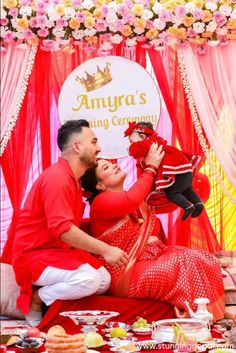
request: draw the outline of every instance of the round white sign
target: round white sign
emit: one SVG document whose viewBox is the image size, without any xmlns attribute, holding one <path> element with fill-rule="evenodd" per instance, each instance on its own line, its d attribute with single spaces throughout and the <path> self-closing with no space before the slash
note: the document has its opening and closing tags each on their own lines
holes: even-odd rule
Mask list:
<svg viewBox="0 0 236 353">
<path fill-rule="evenodd" d="M 127 150 L 129 143 L 128 138 L 124 138 L 124 132 L 128 126 L 128 122 L 134 121 L 139 122 L 143 121 L 153 123 L 155 129 L 158 122 L 160 113 L 160 98 L 159 91 L 153 80 L 146 70 L 140 65 L 130 60 L 116 56 L 107 56 L 90 59 L 79 66 L 68 76 L 63 85 L 60 94 L 58 107 L 60 120 L 62 124 L 67 120 L 84 119 L 88 120 L 92 128 L 98 137 L 98 142 L 102 149 L 101 157 L 110 159 L 123 157 L 127 155 Z"/>
</svg>

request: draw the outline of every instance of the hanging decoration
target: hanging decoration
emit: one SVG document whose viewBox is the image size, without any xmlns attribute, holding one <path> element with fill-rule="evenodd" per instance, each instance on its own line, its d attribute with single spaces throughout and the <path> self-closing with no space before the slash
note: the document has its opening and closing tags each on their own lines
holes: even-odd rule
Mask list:
<svg viewBox="0 0 236 353">
<path fill-rule="evenodd" d="M 131 47 L 136 45 L 138 41 L 142 41 L 144 45 L 152 46 L 158 50 L 167 45 L 175 46 L 184 45 L 186 40 L 196 43 L 203 48 L 206 43 L 210 45 L 227 44 L 228 39 L 236 39 L 236 0 L 223 0 L 219 1 L 211 0 L 206 1 L 202 0 L 180 0 L 176 1 L 172 0 L 158 2 L 154 0 L 53 0 L 3 0 L 1 7 L 1 46 L 4 51 L 7 44 L 14 40 L 25 43 L 35 44 L 40 40 L 42 49 L 49 51 L 55 50 L 68 45 L 67 53 L 73 53 L 73 45 L 82 40 L 86 41 L 92 46 L 98 43 L 100 35 L 107 35 L 107 43 L 114 45 L 125 40 L 126 46 Z"/>
</svg>

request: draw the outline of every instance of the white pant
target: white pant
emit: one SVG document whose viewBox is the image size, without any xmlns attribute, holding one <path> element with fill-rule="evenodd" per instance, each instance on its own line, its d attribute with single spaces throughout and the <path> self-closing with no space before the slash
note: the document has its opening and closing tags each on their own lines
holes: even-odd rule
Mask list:
<svg viewBox="0 0 236 353">
<path fill-rule="evenodd" d="M 94 294 L 100 294 L 105 292 L 109 288 L 111 279 L 108 271 L 102 266 L 98 270 L 94 269 L 90 264 L 84 264 L 75 270 L 67 270 L 55 268 L 50 266 L 45 269 L 39 278 L 34 284 L 41 287 L 38 292 L 41 299 L 47 306 L 52 304 L 55 300 L 59 299 L 68 300 L 77 299 L 88 296 Z"/>
</svg>

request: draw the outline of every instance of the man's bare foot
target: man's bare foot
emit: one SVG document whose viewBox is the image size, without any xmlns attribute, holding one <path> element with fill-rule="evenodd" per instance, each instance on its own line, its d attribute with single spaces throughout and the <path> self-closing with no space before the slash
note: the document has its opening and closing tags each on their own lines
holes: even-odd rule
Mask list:
<svg viewBox="0 0 236 353">
<path fill-rule="evenodd" d="M 30 308 L 31 309 L 36 312 L 41 312 L 42 310 L 42 302 L 41 298 L 40 298 L 38 293 L 38 289 L 33 289 L 32 295 L 31 299 Z"/>
<path fill-rule="evenodd" d="M 180 309 L 175 306 L 174 308 L 175 316 L 178 318 L 188 318 L 190 317 L 188 312 L 183 310 L 184 309 Z"/>
<path fill-rule="evenodd" d="M 26 320 L 29 325 L 33 327 L 38 325 L 41 322 L 42 318 L 42 301 L 39 296 L 38 293 L 38 289 L 33 289 L 30 305 L 30 308 L 28 313 L 26 316 Z"/>
</svg>

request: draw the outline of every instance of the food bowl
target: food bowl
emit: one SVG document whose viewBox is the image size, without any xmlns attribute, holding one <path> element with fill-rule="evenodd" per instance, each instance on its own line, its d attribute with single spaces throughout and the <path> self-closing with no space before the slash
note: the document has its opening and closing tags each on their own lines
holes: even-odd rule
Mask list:
<svg viewBox="0 0 236 353">
<path fill-rule="evenodd" d="M 33 338 L 25 337 L 27 338 L 20 339 L 16 342 L 15 347 L 17 347 L 19 349 L 21 353 L 37 353 L 40 351 L 40 347 L 44 344 L 44 339 L 42 338 Z"/>
<path fill-rule="evenodd" d="M 126 331 L 130 330 L 131 326 L 128 324 L 121 322 L 111 321 L 110 323 L 109 321 L 105 323 L 105 326 L 108 328 L 105 330 L 109 331 L 113 329 L 113 328 L 120 327 L 126 330 Z"/>
<path fill-rule="evenodd" d="M 208 340 L 211 336 L 209 329 L 206 323 L 200 320 L 196 319 L 190 319 L 170 319 L 157 321 L 152 323 L 152 339 L 156 340 L 159 343 L 166 342 L 175 343 L 176 339 L 174 333 L 174 327 L 177 323 L 181 328 L 184 334 L 188 337 L 194 337 L 198 341 Z"/>
</svg>

